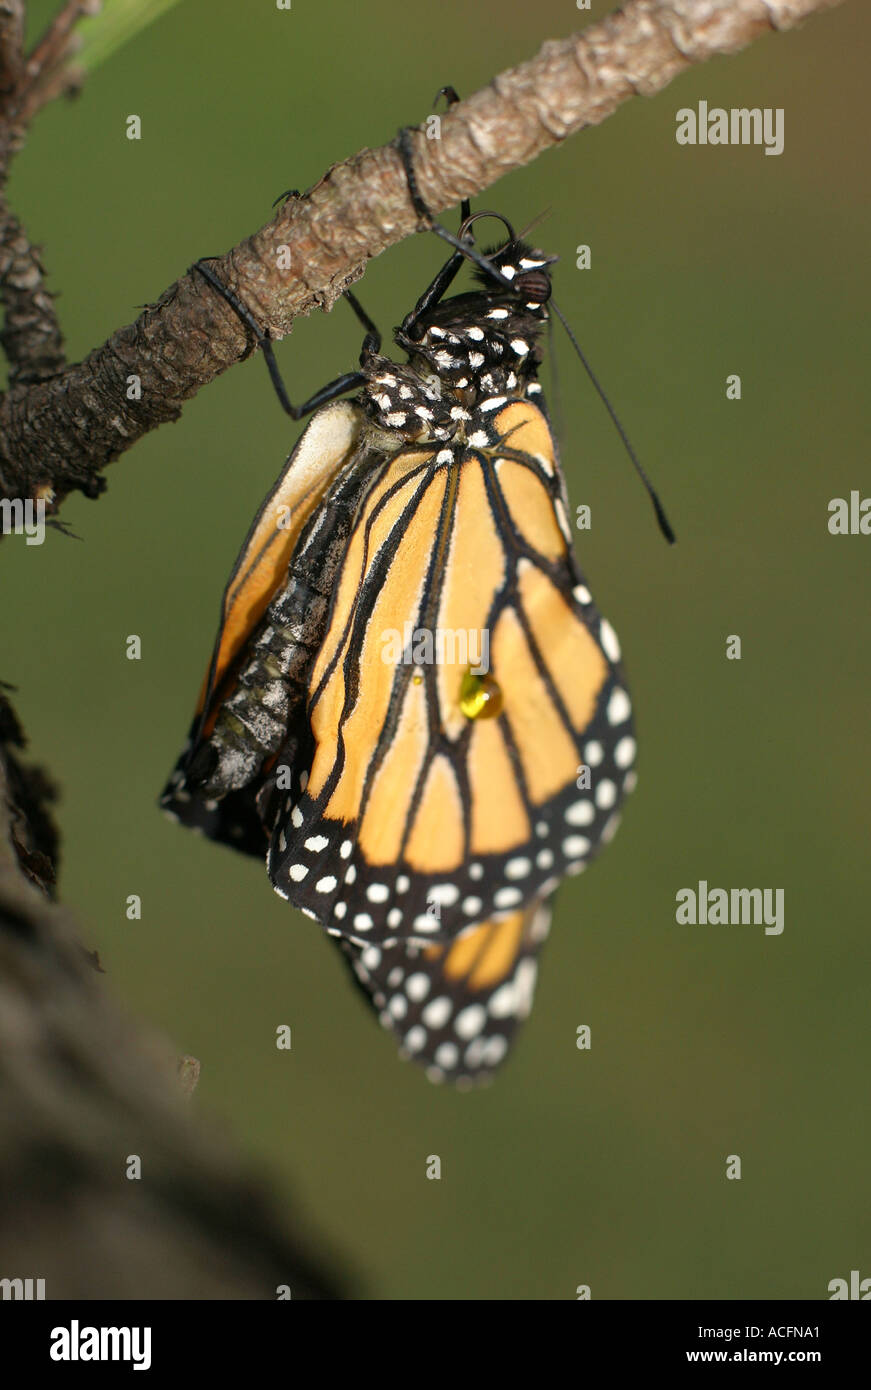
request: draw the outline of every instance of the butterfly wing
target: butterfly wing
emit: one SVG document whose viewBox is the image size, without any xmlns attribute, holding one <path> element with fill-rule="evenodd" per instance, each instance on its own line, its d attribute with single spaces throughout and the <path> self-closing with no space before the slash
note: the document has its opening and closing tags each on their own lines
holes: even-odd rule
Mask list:
<svg viewBox="0 0 871 1390">
<path fill-rule="evenodd" d="M 398 942 L 391 946 L 359 946 L 342 939 L 342 947 L 355 978 L 382 1024 L 398 1038 L 401 1054 L 424 1066 L 430 1079 L 468 1085 L 488 1080 L 507 1056 L 518 1029 L 532 1007 L 539 952 L 549 930 L 551 910 L 547 900 L 534 900 L 530 905 L 499 920 L 470 926 L 452 943 L 424 946 Z"/>
<path fill-rule="evenodd" d="M 555 446 L 545 416 L 529 401 L 497 401 L 465 445 L 404 449 L 386 465 L 356 518 L 334 593 L 326 631 L 309 683 L 310 766 L 287 794 L 273 832 L 266 865 L 274 886 L 288 900 L 359 944 L 453 939 L 465 926 L 524 908 L 549 893 L 564 874 L 579 872 L 614 831 L 619 803 L 630 785 L 635 750 L 630 709 L 613 630 L 598 615 L 574 561 Z M 489 641 L 489 671 L 492 718 L 466 697 L 474 662 Z M 415 634 L 430 633 L 432 660 L 415 661 Z"/>
</svg>

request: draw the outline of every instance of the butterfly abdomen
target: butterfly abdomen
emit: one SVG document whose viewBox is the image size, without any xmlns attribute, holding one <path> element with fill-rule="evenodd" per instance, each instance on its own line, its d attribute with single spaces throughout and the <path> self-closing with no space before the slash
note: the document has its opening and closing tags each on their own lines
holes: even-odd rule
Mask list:
<svg viewBox="0 0 871 1390">
<path fill-rule="evenodd" d="M 220 705 L 208 743 L 207 776 L 199 782 L 200 794 L 217 798 L 251 783 L 304 717 L 309 676 L 327 624 L 331 592 L 345 549 L 360 495 L 370 481 L 363 470 L 355 466 L 336 482 L 324 504 L 309 520 L 303 532 L 293 566 L 246 645 L 246 656 L 233 677 L 233 688 Z"/>
</svg>

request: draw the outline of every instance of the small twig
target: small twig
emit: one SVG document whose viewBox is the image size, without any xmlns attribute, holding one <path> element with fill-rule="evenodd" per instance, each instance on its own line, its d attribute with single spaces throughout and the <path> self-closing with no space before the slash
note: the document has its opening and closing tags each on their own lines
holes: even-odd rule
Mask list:
<svg viewBox="0 0 871 1390">
<path fill-rule="evenodd" d="M 28 128 L 39 111 L 59 98 L 75 95 L 81 91 L 85 75 L 81 68 L 72 66 L 69 60 L 77 50 L 76 37 L 69 40 L 69 49 L 56 67 L 46 68 L 37 80 L 22 93 L 16 113 L 16 128 L 23 134 Z"/>
<path fill-rule="evenodd" d="M 26 59 L 23 52 L 24 6 L 21 0 L 0 0 L 0 300 L 5 314 L 0 341 L 9 362 L 9 387 L 25 387 L 54 378 L 66 365 L 62 335 L 52 299 L 44 284 L 45 273 L 39 249 L 31 245 L 21 224 L 8 207 L 4 191 L 11 158 L 22 146 L 32 117 L 44 104 L 77 88 L 82 76 L 67 64 L 76 42 L 73 32 L 77 20 L 100 9 L 100 0 L 68 0 Z"/>
<path fill-rule="evenodd" d="M 0 0 L 0 31 L 5 8 L 8 15 L 7 33 L 9 61 L 9 78 L 0 91 L 0 178 L 5 178 L 10 160 L 22 147 L 30 123 L 37 112 L 51 101 L 80 87 L 83 75 L 68 66 L 70 57 L 76 51 L 77 38 L 73 31 L 78 20 L 99 11 L 102 0 L 68 0 L 26 58 L 21 58 L 21 33 L 15 28 L 20 6 L 13 0 Z"/>
<path fill-rule="evenodd" d="M 101 7 L 100 0 L 68 0 L 63 8 L 51 22 L 43 35 L 34 46 L 27 58 L 25 66 L 25 84 L 21 89 L 22 95 L 47 73 L 57 68 L 69 56 L 71 36 L 78 19 L 98 13 Z"/>
<path fill-rule="evenodd" d="M 66 365 L 61 331 L 51 296 L 45 288 L 40 249 L 31 245 L 20 222 L 8 207 L 4 191 L 12 157 L 22 147 L 31 119 L 44 104 L 75 89 L 82 77 L 67 65 L 75 44 L 74 27 L 79 18 L 98 11 L 101 0 L 68 0 L 25 60 L 23 49 L 25 7 L 21 0 L 0 0 L 0 300 L 5 314 L 0 340 L 9 362 L 9 386 L 22 388 L 54 378 Z"/>
</svg>

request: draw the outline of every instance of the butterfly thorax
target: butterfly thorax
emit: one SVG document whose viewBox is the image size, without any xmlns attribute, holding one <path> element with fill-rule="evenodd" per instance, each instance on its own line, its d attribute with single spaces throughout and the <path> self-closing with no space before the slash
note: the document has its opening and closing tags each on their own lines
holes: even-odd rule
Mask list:
<svg viewBox="0 0 871 1390">
<path fill-rule="evenodd" d="M 425 313 L 409 330 L 396 329 L 395 344 L 409 355 L 407 364 L 398 364 L 373 353 L 362 364 L 367 378 L 362 400 L 372 422 L 381 430 L 394 433 L 398 442 L 458 440 L 475 431 L 475 414 L 482 403 L 497 397 L 523 397 L 536 380 L 542 356 L 539 338 L 548 320 L 546 301 L 551 291 L 546 257 L 517 242 L 491 257 L 493 264 L 517 286 L 515 290 L 482 280 L 483 289 L 446 298 Z"/>
<path fill-rule="evenodd" d="M 360 400 L 373 426 L 383 437 L 380 441 L 385 449 L 398 448 L 407 442 L 451 440 L 456 432 L 462 416 L 456 410 L 457 403 L 432 371 L 422 371 L 412 364 L 400 364 L 378 354 L 370 354 L 361 367 L 367 378 Z"/>
</svg>

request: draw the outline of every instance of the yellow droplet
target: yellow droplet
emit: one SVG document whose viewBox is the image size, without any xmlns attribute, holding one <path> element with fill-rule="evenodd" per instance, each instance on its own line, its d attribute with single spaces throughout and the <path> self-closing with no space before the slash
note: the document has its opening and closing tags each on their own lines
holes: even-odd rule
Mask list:
<svg viewBox="0 0 871 1390">
<path fill-rule="evenodd" d="M 503 705 L 503 697 L 501 688 L 496 680 L 488 674 L 482 675 L 475 674 L 470 670 L 464 674 L 461 685 L 460 698 L 460 709 L 467 719 L 482 719 L 495 717 L 501 712 Z"/>
</svg>

